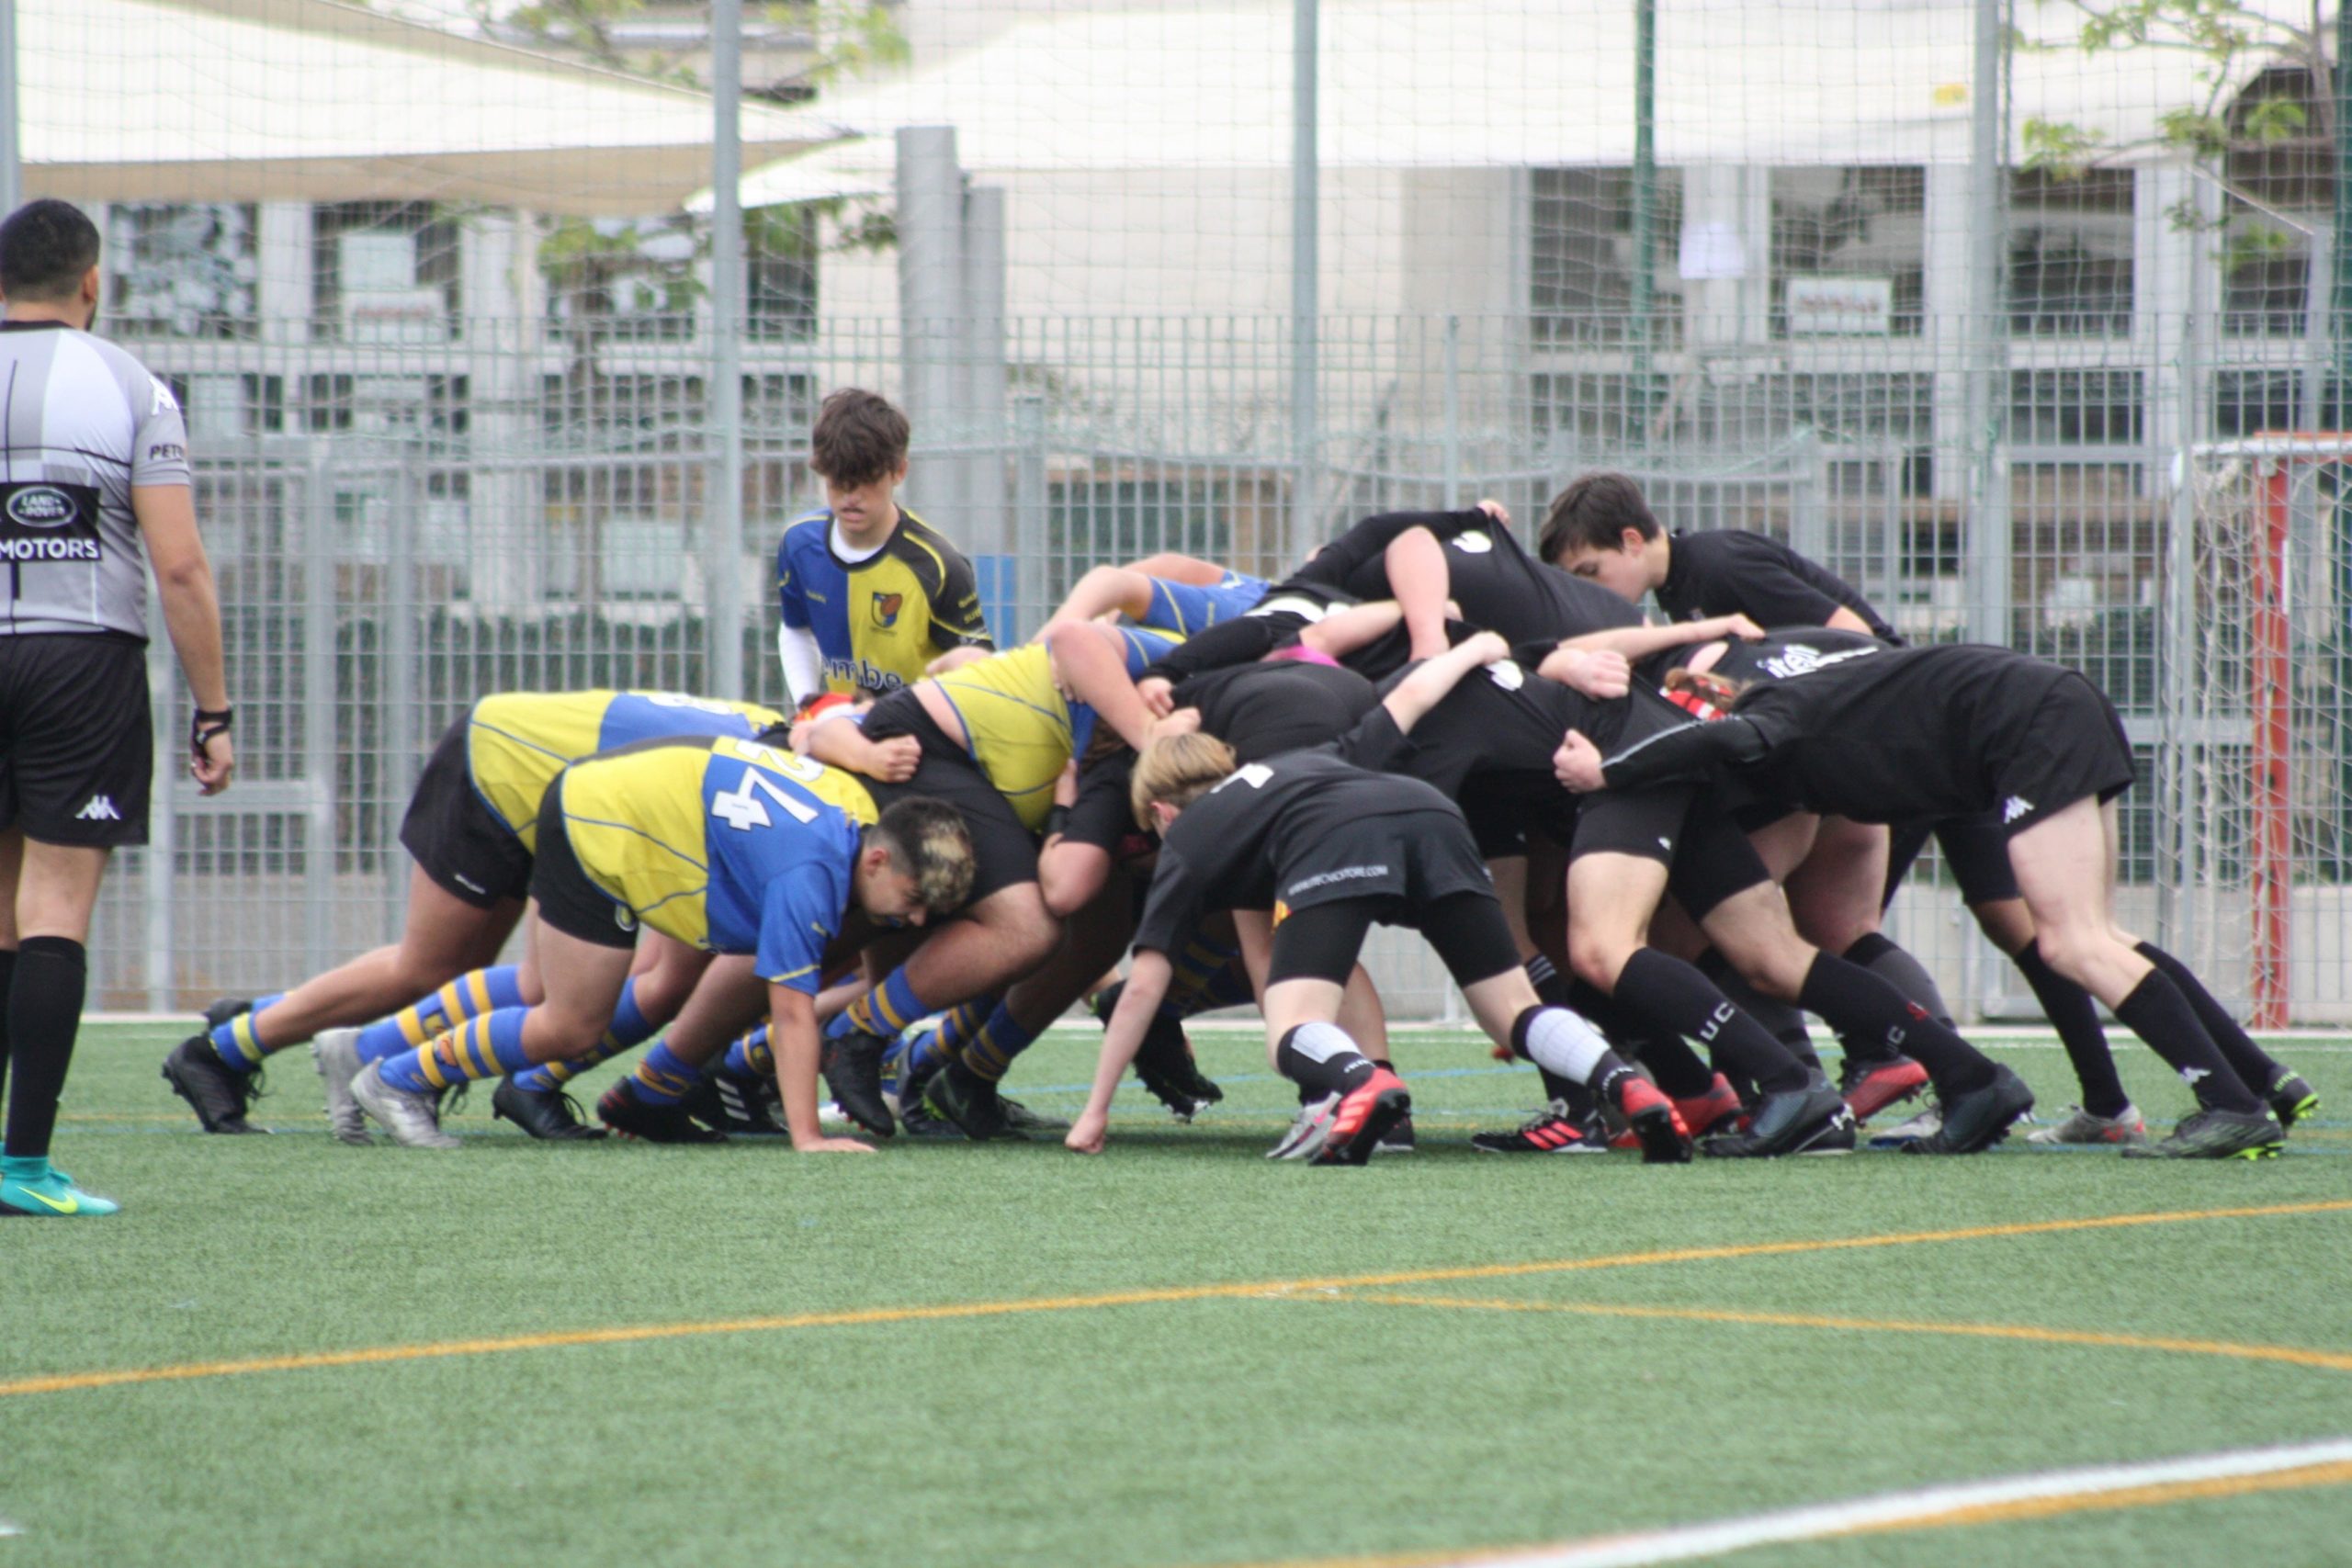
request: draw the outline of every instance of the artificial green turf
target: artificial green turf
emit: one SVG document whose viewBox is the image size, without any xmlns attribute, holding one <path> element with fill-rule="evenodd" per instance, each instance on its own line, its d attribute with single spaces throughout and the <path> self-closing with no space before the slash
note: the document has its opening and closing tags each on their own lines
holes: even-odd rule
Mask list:
<svg viewBox="0 0 2352 1568">
<path fill-rule="evenodd" d="M 0 1563 L 1219 1563 L 1538 1542 L 1996 1475 L 2352 1434 L 2352 1373 L 2175 1353 L 1891 1333 L 1388 1304 L 1323 1292 L 766 1331 L 0 1397 Z M 1884 1156 L 1649 1170 L 1630 1156 L 1500 1160 L 1468 1151 L 1468 1130 L 1509 1123 L 1537 1089 L 1461 1036 L 1401 1039 L 1423 1149 L 1358 1172 L 1271 1167 L 1259 1156 L 1287 1114 L 1253 1035 L 1202 1033 L 1201 1055 L 1231 1097 L 1199 1126 L 1176 1128 L 1132 1089 L 1100 1160 L 1046 1146 L 899 1145 L 875 1158 L 799 1159 L 782 1147 L 537 1146 L 470 1111 L 459 1152 L 345 1149 L 326 1139 L 306 1057 L 285 1057 L 258 1115 L 279 1137 L 204 1138 L 154 1072 L 174 1031 L 114 1025 L 87 1032 L 56 1154 L 126 1212 L 108 1221 L 0 1225 L 0 1378 L 596 1327 L 1403 1271 L 2352 1197 L 2352 1055 L 2341 1043 L 2282 1047 L 2330 1102 L 2285 1159 L 2177 1167 L 2018 1146 L 1956 1162 Z M 2352 1211 L 1430 1282 L 1393 1293 L 1961 1322 L 2352 1350 Z M 2352 1487 L 1765 1550 L 1757 1563 L 2113 1561 L 2332 1561 L 2352 1529 Z M 1075 1110 L 1095 1037 L 1073 1031 L 1037 1046 L 1015 1079 L 1040 1110 Z M 2003 1049 L 2058 1114 L 2071 1091 L 2063 1055 Z M 2152 1112 L 2185 1098 L 2144 1053 L 2129 1055 L 2126 1083 Z"/>
</svg>

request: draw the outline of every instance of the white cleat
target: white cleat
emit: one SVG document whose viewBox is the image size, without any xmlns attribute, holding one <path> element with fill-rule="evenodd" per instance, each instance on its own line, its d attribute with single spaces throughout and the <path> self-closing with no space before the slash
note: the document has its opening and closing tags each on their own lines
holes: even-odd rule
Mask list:
<svg viewBox="0 0 2352 1568">
<path fill-rule="evenodd" d="M 1311 1159 L 1322 1150 L 1329 1140 L 1343 1095 L 1333 1093 L 1301 1106 L 1292 1125 L 1265 1157 L 1270 1159 L 1289 1160 Z"/>
<path fill-rule="evenodd" d="M 352 1027 L 323 1030 L 311 1043 L 311 1055 L 324 1085 L 325 1107 L 333 1134 L 338 1142 L 356 1146 L 369 1146 L 373 1140 L 367 1129 L 365 1112 L 351 1092 L 351 1085 L 361 1070 L 356 1044 L 360 1032 Z"/>
<path fill-rule="evenodd" d="M 459 1140 L 441 1130 L 431 1093 L 403 1090 L 386 1084 L 380 1076 L 380 1063 L 369 1063 L 350 1081 L 350 1093 L 362 1109 L 385 1127 L 396 1143 L 412 1147 L 454 1149 L 462 1146 Z"/>
</svg>

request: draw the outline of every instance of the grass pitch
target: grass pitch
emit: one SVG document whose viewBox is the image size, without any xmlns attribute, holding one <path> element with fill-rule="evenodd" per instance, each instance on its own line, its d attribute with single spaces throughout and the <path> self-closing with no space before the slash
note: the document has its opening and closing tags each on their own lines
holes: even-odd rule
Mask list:
<svg viewBox="0 0 2352 1568">
<path fill-rule="evenodd" d="M 797 1159 L 778 1145 L 538 1146 L 490 1122 L 479 1094 L 455 1154 L 339 1147 L 327 1137 L 306 1055 L 285 1056 L 254 1118 L 279 1136 L 206 1139 L 155 1073 L 179 1029 L 111 1024 L 85 1032 L 56 1156 L 125 1212 L 110 1221 L 0 1225 L 0 1564 L 830 1563 L 1269 1564 L 1332 1558 L 1422 1561 L 1983 1478 L 2352 1436 L 2352 1046 L 2298 1041 L 2282 1049 L 2327 1102 L 2281 1160 L 2172 1167 L 2022 1145 L 1962 1161 L 1886 1156 L 1649 1169 L 1630 1156 L 1507 1160 L 1473 1154 L 1467 1133 L 1515 1121 L 1539 1090 L 1464 1035 L 1404 1036 L 1396 1055 L 1416 1094 L 1422 1150 L 1354 1172 L 1272 1167 L 1259 1157 L 1288 1114 L 1253 1033 L 1202 1032 L 1196 1043 L 1230 1098 L 1195 1127 L 1176 1127 L 1132 1087 L 1102 1159 L 1040 1145 L 897 1145 L 876 1158 Z M 2213 1495 L 2156 1488 L 2109 1506 L 1741 1551 L 1741 1564 L 2107 1562 L 2340 1563 L 2352 1532 L 2352 1483 Z M 1075 1111 L 1097 1033 L 1053 1034 L 1018 1069 L 1014 1090 L 1041 1110 Z M 2057 1115 L 2073 1093 L 2063 1054 L 2034 1041 L 1996 1047 Z M 2126 1052 L 2126 1087 L 2167 1117 L 2187 1099 L 2143 1051 Z"/>
</svg>

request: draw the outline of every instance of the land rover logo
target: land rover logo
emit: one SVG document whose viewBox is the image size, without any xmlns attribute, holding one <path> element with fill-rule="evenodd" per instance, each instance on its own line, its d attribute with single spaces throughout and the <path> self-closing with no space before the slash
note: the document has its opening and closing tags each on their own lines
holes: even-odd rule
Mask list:
<svg viewBox="0 0 2352 1568">
<path fill-rule="evenodd" d="M 17 491 L 6 502 L 6 513 L 14 522 L 28 526 L 44 528 L 60 526 L 74 520 L 77 509 L 72 498 L 60 489 L 45 486 L 33 486 Z"/>
</svg>

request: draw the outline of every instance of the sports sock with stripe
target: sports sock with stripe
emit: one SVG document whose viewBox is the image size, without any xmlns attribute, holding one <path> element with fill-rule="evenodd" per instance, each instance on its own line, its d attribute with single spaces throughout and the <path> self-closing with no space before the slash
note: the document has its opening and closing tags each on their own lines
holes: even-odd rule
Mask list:
<svg viewBox="0 0 2352 1568">
<path fill-rule="evenodd" d="M 356 1043 L 360 1063 L 385 1059 L 404 1050 L 422 1045 L 467 1021 L 498 1010 L 525 1006 L 519 986 L 519 966 L 499 965 L 467 972 L 413 1005 L 362 1030 Z"/>
<path fill-rule="evenodd" d="M 2192 1004 L 2163 968 L 2153 968 L 2114 1010 L 2118 1019 L 2162 1058 L 2189 1085 L 2200 1106 L 2245 1112 L 2263 1111 L 2263 1104 L 2235 1073 L 2200 1021 Z"/>
<path fill-rule="evenodd" d="M 1852 1036 L 1864 1047 L 1864 1059 L 1878 1060 L 1896 1054 L 1910 1055 L 1925 1068 L 1945 1101 L 1992 1083 L 1996 1070 L 1992 1061 L 1883 978 L 1833 954 L 1818 953 L 1806 974 L 1799 999 L 1802 1006 L 1824 1018 L 1844 1039 Z"/>
<path fill-rule="evenodd" d="M 1806 1068 L 1770 1032 L 1734 1006 L 1696 967 L 1651 947 L 1637 950 L 1622 969 L 1612 996 L 1615 1002 L 1646 1027 L 1653 1036 L 1690 1037 L 1708 1048 L 1720 1070 L 1749 1076 L 1765 1093 L 1802 1089 L 1808 1080 Z"/>
<path fill-rule="evenodd" d="M 2111 1118 L 2120 1115 L 2131 1103 L 2121 1086 L 2115 1060 L 2092 998 L 2081 986 L 2055 973 L 2041 955 L 2037 940 L 2030 942 L 2012 959 L 2064 1043 L 2083 1096 L 2083 1109 L 2094 1115 Z"/>
<path fill-rule="evenodd" d="M 1767 996 L 1756 988 L 1719 950 L 1711 947 L 1697 959 L 1697 967 L 1722 989 L 1725 997 L 1780 1041 L 1799 1062 L 1810 1069 L 1819 1069 L 1822 1065 L 1799 1008 L 1779 998 Z"/>
<path fill-rule="evenodd" d="M 1310 1022 L 1289 1029 L 1276 1044 L 1275 1069 L 1300 1088 L 1302 1103 L 1333 1094 L 1344 1095 L 1365 1083 L 1377 1069 L 1345 1032 L 1334 1023 Z"/>
<path fill-rule="evenodd" d="M 535 1091 L 551 1090 L 659 1033 L 661 1026 L 648 1020 L 637 1004 L 634 977 L 626 983 L 606 1031 L 594 1049 L 576 1058 L 543 1064 L 517 1075 L 517 1086 Z"/>
<path fill-rule="evenodd" d="M 916 994 L 903 966 L 891 972 L 881 984 L 857 998 L 826 1026 L 824 1036 L 834 1040 L 857 1031 L 888 1038 L 898 1034 L 911 1023 L 932 1010 Z"/>
<path fill-rule="evenodd" d="M 965 1048 L 961 1059 L 965 1067 L 981 1079 L 990 1082 L 1001 1082 L 1013 1060 L 1035 1040 L 1036 1032 L 1016 1021 L 1008 1005 L 999 1005 L 978 1034 Z"/>
<path fill-rule="evenodd" d="M 2260 1047 L 2188 966 L 2168 952 L 2144 941 L 2138 943 L 2135 950 L 2166 976 L 2181 992 L 2205 1029 L 2240 1079 L 2258 1094 L 2266 1091 L 2287 1069 Z"/>
<path fill-rule="evenodd" d="M 529 1008 L 504 1008 L 465 1022 L 420 1047 L 385 1059 L 379 1069 L 388 1086 L 413 1092 L 423 1092 L 524 1070 L 534 1064 L 523 1053 L 522 1036 Z"/>
<path fill-rule="evenodd" d="M 249 1073 L 258 1069 L 266 1056 L 280 1047 L 264 1043 L 256 1032 L 262 1014 L 285 998 L 282 992 L 255 998 L 249 1009 L 209 1031 L 208 1038 L 220 1060 L 235 1072 Z"/>
<path fill-rule="evenodd" d="M 646 1052 L 628 1081 L 631 1092 L 638 1100 L 650 1105 L 675 1105 L 690 1093 L 702 1076 L 702 1070 L 676 1056 L 665 1043 L 658 1043 Z"/>
<path fill-rule="evenodd" d="M 772 1076 L 775 1068 L 767 1025 L 763 1023 L 740 1036 L 730 1043 L 722 1060 L 720 1071 L 729 1077 L 741 1078 Z"/>
</svg>

